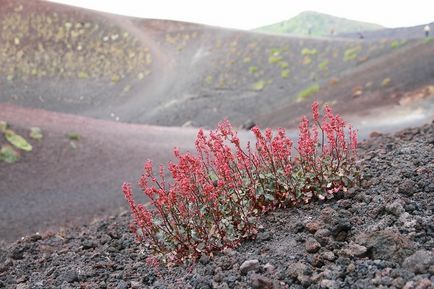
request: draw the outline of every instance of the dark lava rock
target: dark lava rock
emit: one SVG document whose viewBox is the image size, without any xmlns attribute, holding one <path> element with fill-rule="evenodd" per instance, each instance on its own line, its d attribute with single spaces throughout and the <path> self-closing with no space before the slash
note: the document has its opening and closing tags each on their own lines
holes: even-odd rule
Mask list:
<svg viewBox="0 0 434 289">
<path fill-rule="evenodd" d="M 361 234 L 358 238 L 360 241 L 359 243 L 364 245 L 368 250 L 365 254 L 372 259 L 391 260 L 397 262 L 402 262 L 403 259 L 413 253 L 414 249 L 410 240 L 400 234 L 390 231 L 384 230 L 382 231 L 373 232 L 365 235 Z"/>
<path fill-rule="evenodd" d="M 318 251 L 321 247 L 321 245 L 317 240 L 313 238 L 309 238 L 306 242 L 305 245 L 306 251 L 309 253 L 314 253 L 318 252 Z"/>
<path fill-rule="evenodd" d="M 255 123 L 253 120 L 249 119 L 245 121 L 242 125 L 242 129 L 246 130 L 250 130 L 257 125 Z"/>
<path fill-rule="evenodd" d="M 417 274 L 423 274 L 427 273 L 430 266 L 434 266 L 434 253 L 430 251 L 422 250 L 418 250 L 420 251 L 417 251 L 412 255 L 406 258 L 403 263 L 402 266 L 408 270 Z"/>
<path fill-rule="evenodd" d="M 240 272 L 245 275 L 247 272 L 252 271 L 257 271 L 259 268 L 260 267 L 259 262 L 258 260 L 248 260 L 244 262 L 243 262 L 240 267 Z"/>
<path fill-rule="evenodd" d="M 268 278 L 258 274 L 252 274 L 250 280 L 251 278 L 251 287 L 254 289 L 272 289 L 273 287 L 273 282 Z"/>
<path fill-rule="evenodd" d="M 68 269 L 70 270 L 67 270 L 60 275 L 60 281 L 63 282 L 71 283 L 79 281 L 79 275 L 77 271 L 73 269 Z"/>
</svg>

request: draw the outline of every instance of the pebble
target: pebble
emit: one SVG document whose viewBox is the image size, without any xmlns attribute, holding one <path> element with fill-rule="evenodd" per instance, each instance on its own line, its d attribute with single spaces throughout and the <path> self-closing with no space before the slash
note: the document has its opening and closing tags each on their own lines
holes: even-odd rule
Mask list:
<svg viewBox="0 0 434 289">
<path fill-rule="evenodd" d="M 317 240 L 313 238 L 309 238 L 306 242 L 305 245 L 306 251 L 309 253 L 314 253 L 318 252 L 321 247 L 321 245 Z"/>
<path fill-rule="evenodd" d="M 254 289 L 272 289 L 273 287 L 273 282 L 268 278 L 264 276 L 257 274 L 252 274 L 250 278 L 251 280 L 251 287 Z"/>
<path fill-rule="evenodd" d="M 259 260 L 255 259 L 251 259 L 253 260 L 248 260 L 242 263 L 240 267 L 240 270 L 241 274 L 247 274 L 247 272 L 252 271 L 256 271 L 258 270 L 260 266 L 259 264 Z"/>
</svg>

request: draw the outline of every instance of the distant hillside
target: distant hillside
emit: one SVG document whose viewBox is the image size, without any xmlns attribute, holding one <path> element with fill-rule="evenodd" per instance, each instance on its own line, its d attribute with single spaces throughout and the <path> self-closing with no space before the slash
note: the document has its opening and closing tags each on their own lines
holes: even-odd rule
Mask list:
<svg viewBox="0 0 434 289">
<path fill-rule="evenodd" d="M 286 21 L 284 21 L 267 26 L 261 27 L 255 30 L 262 32 L 277 33 L 284 33 L 300 35 L 321 36 L 328 36 L 336 34 L 382 29 L 382 26 L 375 24 L 350 20 L 316 12 L 306 11 Z"/>
</svg>

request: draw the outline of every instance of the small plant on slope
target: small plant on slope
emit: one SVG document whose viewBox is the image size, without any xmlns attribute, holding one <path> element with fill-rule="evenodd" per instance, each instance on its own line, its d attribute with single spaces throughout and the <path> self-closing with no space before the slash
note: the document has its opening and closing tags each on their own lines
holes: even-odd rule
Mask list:
<svg viewBox="0 0 434 289">
<path fill-rule="evenodd" d="M 210 255 L 214 252 L 238 246 L 242 240 L 256 238 L 256 218 L 265 212 L 280 207 L 287 207 L 309 202 L 316 199 L 324 200 L 330 198 L 339 191 L 345 192 L 357 182 L 359 172 L 356 162 L 357 135 L 355 131 L 346 125 L 339 115 L 334 115 L 331 109 L 326 105 L 324 117 L 320 118 L 318 102 L 312 104 L 313 118 L 312 123 L 304 116 L 299 125 L 300 133 L 297 146 L 293 149 L 293 142 L 287 137 L 284 129 L 278 129 L 275 133 L 270 129 L 262 131 L 255 126 L 252 130 L 256 139 L 254 146 L 249 143 L 242 147 L 240 140 L 228 121 L 221 122 L 216 130 L 212 131 L 207 135 L 200 128 L 196 141 L 196 154 L 182 153 L 175 149 L 176 163 L 169 163 L 168 168 L 172 180 L 167 182 L 162 165 L 156 174 L 150 160 L 145 165 L 143 174 L 139 181 L 139 186 L 150 201 L 150 207 L 135 202 L 131 186 L 124 182 L 123 192 L 131 208 L 134 221 L 132 227 L 138 239 L 148 245 L 155 254 L 155 258 L 169 265 L 197 258 L 203 254 Z M 294 149 L 298 154 L 292 155 Z"/>
</svg>

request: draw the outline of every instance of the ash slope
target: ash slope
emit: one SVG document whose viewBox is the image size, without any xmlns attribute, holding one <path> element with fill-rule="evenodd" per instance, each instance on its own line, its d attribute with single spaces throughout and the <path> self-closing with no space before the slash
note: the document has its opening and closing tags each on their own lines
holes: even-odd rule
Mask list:
<svg viewBox="0 0 434 289">
<path fill-rule="evenodd" d="M 434 288 L 434 186 L 432 182 L 434 167 L 434 123 L 422 127 L 404 130 L 393 135 L 381 135 L 371 139 L 361 145 L 360 154 L 364 162 L 362 185 L 349 194 L 324 203 L 318 203 L 271 213 L 261 219 L 262 229 L 255 241 L 245 243 L 235 251 L 229 251 L 211 258 L 202 257 L 198 263 L 175 268 L 170 272 L 163 269 L 156 270 L 144 264 L 148 252 L 136 243 L 127 228 L 130 219 L 127 213 L 107 218 L 86 226 L 40 235 L 29 236 L 0 251 L 0 287 L 9 288 L 225 288 Z"/>
<path fill-rule="evenodd" d="M 337 112 L 343 114 L 347 111 L 361 113 L 380 106 L 397 103 L 406 92 L 432 84 L 434 72 L 434 44 L 418 39 L 404 42 L 391 39 L 368 41 L 334 38 L 311 38 L 280 36 L 218 28 L 182 22 L 130 18 L 34 0 L 0 0 L 0 21 L 3 28 L 0 32 L 0 51 L 5 57 L 0 57 L 0 102 L 109 120 L 169 126 L 180 126 L 184 124 L 214 128 L 217 122 L 226 117 L 237 126 L 250 119 L 262 126 L 275 126 L 290 127 L 289 119 L 298 119 L 301 115 L 309 113 L 309 105 L 314 97 L 322 101 L 336 104 Z M 275 117 L 275 111 L 283 108 Z"/>
</svg>

